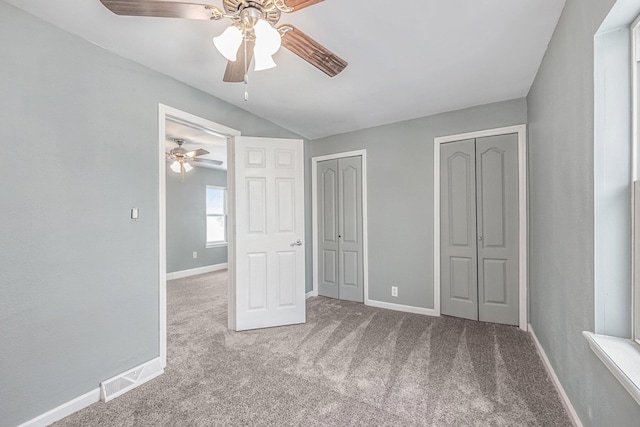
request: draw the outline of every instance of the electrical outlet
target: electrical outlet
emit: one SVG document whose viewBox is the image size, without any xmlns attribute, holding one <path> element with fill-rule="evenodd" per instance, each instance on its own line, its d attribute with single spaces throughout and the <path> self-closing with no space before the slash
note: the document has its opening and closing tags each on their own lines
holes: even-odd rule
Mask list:
<svg viewBox="0 0 640 427">
<path fill-rule="evenodd" d="M 394 297 L 398 297 L 398 287 L 396 286 L 392 286 L 391 289 L 391 296 Z"/>
<path fill-rule="evenodd" d="M 198 254 L 197 252 L 193 252 L 193 259 L 197 259 L 198 255 Z"/>
</svg>

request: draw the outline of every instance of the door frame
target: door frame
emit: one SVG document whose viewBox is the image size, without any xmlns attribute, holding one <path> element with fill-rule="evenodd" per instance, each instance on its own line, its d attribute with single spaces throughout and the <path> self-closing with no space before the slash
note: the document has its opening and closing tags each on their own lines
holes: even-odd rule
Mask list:
<svg viewBox="0 0 640 427">
<path fill-rule="evenodd" d="M 364 304 L 369 306 L 368 289 L 368 239 L 367 176 L 367 149 L 363 149 L 352 151 L 312 157 L 312 167 L 312 241 L 313 271 L 313 287 L 311 292 L 307 293 L 307 297 L 318 296 L 318 282 L 319 268 L 317 260 L 318 254 L 318 219 L 317 210 L 318 206 L 317 199 L 318 188 L 317 175 L 317 170 L 318 162 L 350 157 L 361 156 L 362 160 L 362 196 L 363 262 L 363 274 Z"/>
<path fill-rule="evenodd" d="M 519 328 L 527 332 L 528 297 L 527 292 L 528 285 L 527 280 L 528 276 L 527 265 L 527 227 L 528 223 L 527 216 L 527 145 L 526 124 L 512 126 L 440 137 L 434 138 L 434 229 L 434 310 L 439 317 L 441 313 L 440 302 L 440 278 L 440 195 L 440 145 L 445 143 L 491 136 L 497 136 L 509 134 L 517 134 L 518 140 L 518 150 L 519 204 L 518 208 L 519 222 Z"/>
<path fill-rule="evenodd" d="M 159 189 L 158 230 L 159 242 L 158 261 L 159 317 L 158 322 L 159 352 L 162 368 L 166 368 L 167 358 L 167 327 L 166 260 L 166 162 L 165 144 L 166 132 L 165 121 L 172 118 L 184 122 L 193 124 L 207 129 L 218 134 L 223 137 L 227 138 L 227 176 L 234 174 L 234 164 L 229 158 L 229 140 L 235 136 L 241 135 L 240 131 L 166 105 L 158 103 L 158 175 Z M 235 237 L 230 231 L 235 219 L 232 212 L 228 212 L 228 234 L 227 238 L 230 248 Z M 229 198 L 232 194 L 232 190 L 227 184 L 227 192 Z M 231 251 L 228 249 L 228 261 L 231 261 Z M 231 305 L 231 297 L 228 304 Z"/>
</svg>

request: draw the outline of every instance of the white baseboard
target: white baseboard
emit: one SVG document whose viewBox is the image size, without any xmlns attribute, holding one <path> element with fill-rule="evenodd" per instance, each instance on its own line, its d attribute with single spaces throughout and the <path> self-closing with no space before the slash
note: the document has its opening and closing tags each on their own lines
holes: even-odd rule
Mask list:
<svg viewBox="0 0 640 427">
<path fill-rule="evenodd" d="M 305 296 L 306 299 L 310 299 L 309 298 L 318 296 L 318 294 L 316 292 L 312 291 L 308 292 L 307 292 Z"/>
<path fill-rule="evenodd" d="M 24 423 L 19 425 L 19 427 L 45 427 L 59 420 L 89 406 L 94 403 L 98 402 L 100 399 L 100 389 L 97 388 L 89 392 L 61 405 Z"/>
<path fill-rule="evenodd" d="M 91 391 L 46 412 L 18 426 L 19 427 L 45 427 L 93 404 L 100 401 L 102 396 L 101 386 Z M 113 378 L 116 378 L 127 375 L 137 370 L 143 374 L 137 380 L 133 386 L 123 390 L 121 394 L 143 384 L 148 381 L 160 375 L 164 372 L 160 363 L 160 358 L 155 358 L 135 368 L 126 371 L 122 374 Z M 115 394 L 112 398 L 118 397 Z"/>
<path fill-rule="evenodd" d="M 580 419 L 563 387 L 552 366 L 543 348 L 534 332 L 532 325 L 528 324 L 528 330 L 534 341 L 537 350 L 556 388 L 567 411 L 571 420 L 575 427 L 583 427 Z"/>
<path fill-rule="evenodd" d="M 201 274 L 222 270 L 227 269 L 229 265 L 226 263 L 218 264 L 207 266 L 186 270 L 179 271 L 175 272 L 167 273 L 166 278 L 167 280 L 171 280 L 183 278 Z"/>
<path fill-rule="evenodd" d="M 439 317 L 439 315 L 434 309 L 430 309 L 399 304 L 384 302 L 369 299 L 365 301 L 365 305 L 381 308 L 398 311 L 424 315 L 433 316 Z"/>
</svg>

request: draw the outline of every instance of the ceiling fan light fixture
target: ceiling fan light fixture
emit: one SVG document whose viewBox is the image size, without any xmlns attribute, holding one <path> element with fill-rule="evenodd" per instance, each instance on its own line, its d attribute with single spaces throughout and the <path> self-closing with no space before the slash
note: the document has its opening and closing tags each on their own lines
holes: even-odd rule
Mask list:
<svg viewBox="0 0 640 427">
<path fill-rule="evenodd" d="M 180 162 L 176 161 L 172 162 L 171 166 L 170 164 L 170 168 L 173 172 L 177 173 L 181 173 L 181 169 Z"/>
<path fill-rule="evenodd" d="M 266 55 L 273 55 L 281 48 L 281 36 L 277 29 L 276 29 L 264 19 L 259 19 L 257 23 L 255 24 L 254 29 L 256 40 L 256 45 L 254 49 L 254 53 L 258 49 Z"/>
<path fill-rule="evenodd" d="M 187 173 L 194 169 L 188 162 L 183 162 L 183 164 L 184 168 Z"/>
<path fill-rule="evenodd" d="M 229 61 L 236 61 L 237 57 L 237 52 L 243 40 L 243 35 L 241 30 L 232 24 L 220 35 L 213 38 L 214 44 L 220 53 Z"/>
<path fill-rule="evenodd" d="M 254 49 L 254 71 L 260 71 L 270 69 L 276 67 L 277 64 L 274 61 L 271 55 L 265 54 L 263 50 L 258 49 L 258 45 L 257 43 Z"/>
</svg>

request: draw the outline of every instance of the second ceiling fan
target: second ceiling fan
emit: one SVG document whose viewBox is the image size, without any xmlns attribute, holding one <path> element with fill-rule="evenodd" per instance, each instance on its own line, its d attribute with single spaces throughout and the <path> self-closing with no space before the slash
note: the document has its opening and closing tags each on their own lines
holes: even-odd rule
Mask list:
<svg viewBox="0 0 640 427">
<path fill-rule="evenodd" d="M 214 5 L 197 3 L 188 3 L 166 0 L 100 0 L 103 5 L 117 15 L 179 18 L 205 20 L 219 20 L 225 18 L 231 19 L 232 23 L 220 36 L 214 38 L 214 42 L 219 51 L 229 60 L 223 78 L 225 82 L 245 82 L 250 63 L 254 58 L 254 70 L 259 71 L 276 66 L 271 57 L 281 46 L 286 48 L 326 74 L 333 78 L 349 65 L 342 59 L 295 27 L 287 24 L 276 27 L 282 13 L 291 13 L 324 0 L 223 0 L 223 10 Z"/>
</svg>

